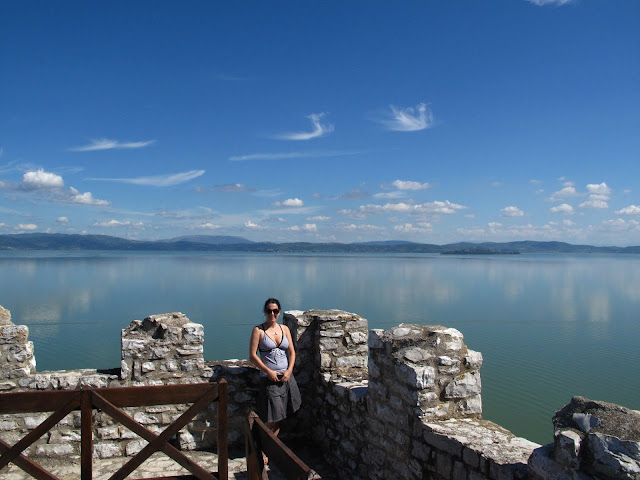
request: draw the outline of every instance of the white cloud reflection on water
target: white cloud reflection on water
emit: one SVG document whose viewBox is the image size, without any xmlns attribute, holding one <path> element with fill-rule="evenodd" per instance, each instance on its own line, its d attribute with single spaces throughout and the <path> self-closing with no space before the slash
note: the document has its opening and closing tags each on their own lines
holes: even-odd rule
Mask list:
<svg viewBox="0 0 640 480">
<path fill-rule="evenodd" d="M 389 328 L 400 323 L 438 324 L 460 329 L 469 348 L 481 351 L 485 357 L 483 397 L 490 420 L 502 422 L 513 391 L 531 392 L 540 387 L 547 393 L 530 406 L 534 420 L 516 434 L 536 435 L 536 424 L 545 422 L 570 394 L 601 395 L 601 399 L 628 404 L 640 395 L 640 388 L 629 383 L 629 378 L 640 384 L 639 374 L 630 367 L 640 361 L 637 345 L 640 304 L 640 256 L 506 256 L 484 257 L 340 255 L 112 254 L 102 257 L 66 259 L 0 259 L 0 304 L 12 311 L 14 323 L 29 323 L 40 369 L 91 367 L 108 368 L 119 364 L 119 332 L 134 319 L 157 313 L 180 311 L 205 327 L 205 359 L 245 358 L 250 327 L 262 321 L 261 308 L 266 297 L 277 296 L 285 309 L 340 308 L 368 318 L 370 328 Z M 602 370 L 620 357 L 625 361 L 611 370 Z M 609 383 L 619 385 L 611 391 Z"/>
</svg>

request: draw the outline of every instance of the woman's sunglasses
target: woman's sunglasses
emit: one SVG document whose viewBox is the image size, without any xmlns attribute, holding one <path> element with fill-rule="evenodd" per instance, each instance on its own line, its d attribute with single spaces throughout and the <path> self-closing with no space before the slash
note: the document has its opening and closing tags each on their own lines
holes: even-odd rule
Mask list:
<svg viewBox="0 0 640 480">
<path fill-rule="evenodd" d="M 267 315 L 270 314 L 278 315 L 280 310 L 278 309 L 267 309 L 265 312 Z"/>
</svg>

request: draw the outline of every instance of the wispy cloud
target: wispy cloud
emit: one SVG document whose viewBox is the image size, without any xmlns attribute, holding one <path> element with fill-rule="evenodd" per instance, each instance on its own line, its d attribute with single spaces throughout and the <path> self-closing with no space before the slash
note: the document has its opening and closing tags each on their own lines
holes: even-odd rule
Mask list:
<svg viewBox="0 0 640 480">
<path fill-rule="evenodd" d="M 419 190 L 426 189 L 430 188 L 430 184 L 426 182 L 422 183 L 414 181 L 395 180 L 392 185 L 399 190 Z"/>
<path fill-rule="evenodd" d="M 395 232 L 412 234 L 415 233 L 429 233 L 433 231 L 431 223 L 427 222 L 421 222 L 414 225 L 414 224 L 410 223 L 406 223 L 401 225 L 396 225 L 392 228 Z"/>
<path fill-rule="evenodd" d="M 390 118 L 382 119 L 381 123 L 387 126 L 390 130 L 407 132 L 412 131 L 418 131 L 430 128 L 434 125 L 434 116 L 425 103 L 421 103 L 414 107 L 399 108 L 393 105 L 390 106 Z"/>
<path fill-rule="evenodd" d="M 234 184 L 228 184 L 218 185 L 211 187 L 206 187 L 196 186 L 195 189 L 196 192 L 221 192 L 225 193 L 252 192 L 258 191 L 254 187 L 249 187 L 243 184 L 236 183 Z"/>
<path fill-rule="evenodd" d="M 304 207 L 304 201 L 298 198 L 294 198 L 292 199 L 288 199 L 281 202 L 276 202 L 273 204 L 274 206 L 293 207 Z"/>
<path fill-rule="evenodd" d="M 95 222 L 92 226 L 99 227 L 109 228 L 114 227 L 127 227 L 144 228 L 144 222 L 132 222 L 128 220 L 123 221 L 112 219 L 111 220 L 100 222 Z"/>
<path fill-rule="evenodd" d="M 143 148 L 153 144 L 155 140 L 135 142 L 121 142 L 114 140 L 103 138 L 91 140 L 91 143 L 83 146 L 73 147 L 68 150 L 73 151 L 80 152 L 117 149 L 132 149 Z"/>
<path fill-rule="evenodd" d="M 529 2 L 539 6 L 544 6 L 549 5 L 556 6 L 560 6 L 572 3 L 575 0 L 526 0 L 529 1 Z"/>
<path fill-rule="evenodd" d="M 277 135 L 275 138 L 287 140 L 308 140 L 320 137 L 326 135 L 334 130 L 334 125 L 327 123 L 322 123 L 321 119 L 327 114 L 323 113 L 315 113 L 307 116 L 306 118 L 310 119 L 313 129 L 309 132 L 296 132 Z"/>
<path fill-rule="evenodd" d="M 327 158 L 351 155 L 356 155 L 362 153 L 358 151 L 313 151 L 311 152 L 291 152 L 269 153 L 259 153 L 235 156 L 228 157 L 230 161 L 268 160 L 282 160 L 304 158 Z"/>
<path fill-rule="evenodd" d="M 150 186 L 163 187 L 173 186 L 181 184 L 202 176 L 205 172 L 205 170 L 192 170 L 190 171 L 173 174 L 140 177 L 134 178 L 91 178 L 87 180 L 116 182 Z"/>
<path fill-rule="evenodd" d="M 467 207 L 447 201 L 434 201 L 421 204 L 412 204 L 403 202 L 393 203 L 389 203 L 382 205 L 370 204 L 361 206 L 357 209 L 343 209 L 338 211 L 338 213 L 361 219 L 364 215 L 377 214 L 400 214 L 404 213 L 409 214 L 427 215 L 454 214 L 459 210 L 466 209 Z"/>
</svg>

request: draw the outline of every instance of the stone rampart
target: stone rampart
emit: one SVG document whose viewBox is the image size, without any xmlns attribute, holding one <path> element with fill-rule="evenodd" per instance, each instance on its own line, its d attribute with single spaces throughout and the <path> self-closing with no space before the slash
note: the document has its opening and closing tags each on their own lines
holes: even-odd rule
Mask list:
<svg viewBox="0 0 640 480">
<path fill-rule="evenodd" d="M 402 479 L 469 480 L 569 479 L 604 478 L 640 478 L 640 444 L 635 437 L 611 439 L 612 431 L 596 430 L 584 435 L 559 420 L 554 444 L 544 447 L 515 436 L 496 424 L 482 419 L 481 378 L 482 354 L 468 349 L 459 330 L 436 326 L 402 325 L 386 330 L 368 330 L 367 321 L 356 314 L 335 310 L 288 311 L 283 319 L 292 331 L 297 355 L 295 373 L 303 398 L 303 408 L 287 422 L 282 434 L 297 442 L 296 435 L 314 443 L 343 479 Z M 204 362 L 203 354 L 204 330 L 181 313 L 153 315 L 142 321 L 135 320 L 122 331 L 122 368 L 109 371 L 83 370 L 36 373 L 33 347 L 27 339 L 28 329 L 11 324 L 9 312 L 3 309 L 0 314 L 0 388 L 4 391 L 77 389 L 86 385 L 97 387 L 173 384 L 227 380 L 229 393 L 229 444 L 242 446 L 246 414 L 255 407 L 257 392 L 257 370 L 246 361 Z M 94 414 L 94 456 L 103 458 L 136 454 L 147 443 L 99 411 Z M 33 456 L 70 456 L 79 455 L 79 412 L 73 412 L 26 452 Z M 177 441 L 184 450 L 211 446 L 216 441 L 216 404 L 212 405 L 178 434 Z M 187 407 L 180 405 L 129 409 L 130 415 L 153 431 L 159 432 Z M 12 444 L 40 423 L 46 415 L 0 415 L 0 438 Z M 592 452 L 598 449 L 599 458 L 594 464 Z M 637 411 L 624 419 L 636 421 Z M 580 414 L 596 416 L 593 409 Z"/>
</svg>

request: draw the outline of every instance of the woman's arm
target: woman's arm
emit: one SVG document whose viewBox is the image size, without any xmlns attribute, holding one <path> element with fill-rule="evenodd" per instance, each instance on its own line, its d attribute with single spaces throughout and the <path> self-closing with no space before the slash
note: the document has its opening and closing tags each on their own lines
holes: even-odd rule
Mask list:
<svg viewBox="0 0 640 480">
<path fill-rule="evenodd" d="M 281 381 L 285 382 L 288 381 L 292 374 L 296 358 L 296 355 L 291 335 L 289 328 L 285 325 L 281 326 L 288 340 L 287 356 L 288 358 L 288 366 L 287 371 L 283 372 L 283 376 Z"/>
<path fill-rule="evenodd" d="M 261 331 L 258 327 L 254 327 L 251 334 L 250 343 L 250 351 L 249 358 L 252 363 L 261 370 L 265 372 L 271 381 L 278 382 L 279 380 L 276 372 L 270 369 L 265 365 L 257 354 L 259 342 L 260 342 Z"/>
</svg>

